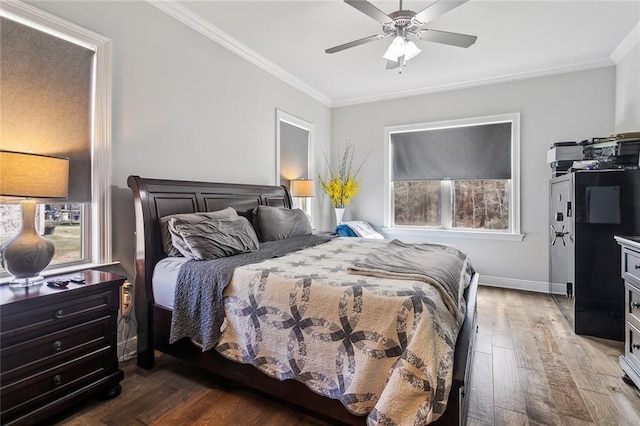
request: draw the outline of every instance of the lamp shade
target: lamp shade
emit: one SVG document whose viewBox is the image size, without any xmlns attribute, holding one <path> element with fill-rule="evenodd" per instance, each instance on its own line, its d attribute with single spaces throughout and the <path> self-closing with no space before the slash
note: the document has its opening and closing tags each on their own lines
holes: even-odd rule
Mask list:
<svg viewBox="0 0 640 426">
<path fill-rule="evenodd" d="M 290 187 L 291 195 L 295 197 L 311 197 L 315 196 L 315 185 L 314 180 L 304 179 L 296 179 L 290 181 Z"/>
<path fill-rule="evenodd" d="M 394 39 L 382 57 L 390 61 L 398 62 L 398 58 L 405 54 L 406 46 L 406 42 L 403 37 L 398 36 L 394 38 Z"/>
<path fill-rule="evenodd" d="M 422 51 L 411 41 L 409 41 L 404 38 L 400 36 L 396 36 L 389 47 L 382 57 L 390 61 L 398 62 L 401 57 L 404 56 L 406 61 L 411 59 L 418 55 Z"/>
<path fill-rule="evenodd" d="M 412 41 L 408 41 L 406 44 L 405 58 L 405 62 L 417 56 L 421 51 Z"/>
<path fill-rule="evenodd" d="M 66 198 L 68 193 L 69 159 L 36 154 L 7 151 L 0 151 L 0 195 L 16 197 L 45 198 Z"/>
</svg>

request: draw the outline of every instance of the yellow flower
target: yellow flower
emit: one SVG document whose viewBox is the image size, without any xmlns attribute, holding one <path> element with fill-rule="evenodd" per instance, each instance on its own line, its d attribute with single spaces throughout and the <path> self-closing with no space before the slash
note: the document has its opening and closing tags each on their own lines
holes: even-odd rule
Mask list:
<svg viewBox="0 0 640 426">
<path fill-rule="evenodd" d="M 348 141 L 341 159 L 339 170 L 330 170 L 330 174 L 328 178 L 324 179 L 319 175 L 319 180 L 324 191 L 329 197 L 333 206 L 339 208 L 344 208 L 358 192 L 360 183 L 356 178 L 357 174 L 364 163 L 365 159 L 355 173 L 350 172 L 353 161 L 353 145 Z M 328 159 L 324 156 L 328 166 L 329 166 Z"/>
</svg>

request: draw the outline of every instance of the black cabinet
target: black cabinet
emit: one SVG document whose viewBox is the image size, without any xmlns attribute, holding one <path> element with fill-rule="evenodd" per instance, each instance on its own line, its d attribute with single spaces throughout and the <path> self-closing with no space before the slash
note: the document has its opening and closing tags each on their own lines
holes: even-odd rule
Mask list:
<svg viewBox="0 0 640 426">
<path fill-rule="evenodd" d="M 0 422 L 4 425 L 37 423 L 93 395 L 115 396 L 119 394 L 123 372 L 118 368 L 117 351 L 117 319 L 119 306 L 120 288 L 126 278 L 111 273 L 96 271 L 84 271 L 72 274 L 84 278 L 85 284 L 70 283 L 66 289 L 52 289 L 45 284 L 25 289 L 13 290 L 6 285 L 0 287 Z"/>
<path fill-rule="evenodd" d="M 574 321 L 575 333 L 622 341 L 625 337 L 625 318 L 623 309 L 625 293 L 624 284 L 620 276 L 620 247 L 614 239 L 615 235 L 640 235 L 640 169 L 627 170 L 600 170 L 575 172 L 551 180 L 550 201 L 550 285 L 566 315 Z"/>
</svg>

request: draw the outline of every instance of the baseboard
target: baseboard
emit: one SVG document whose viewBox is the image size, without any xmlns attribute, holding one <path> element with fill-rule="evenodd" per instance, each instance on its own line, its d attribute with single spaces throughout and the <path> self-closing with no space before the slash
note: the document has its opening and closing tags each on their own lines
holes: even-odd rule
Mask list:
<svg viewBox="0 0 640 426">
<path fill-rule="evenodd" d="M 551 293 L 555 294 L 566 295 L 567 293 L 567 284 L 565 283 L 552 283 L 551 286 Z"/>
<path fill-rule="evenodd" d="M 545 282 L 498 277 L 494 277 L 480 274 L 480 285 L 487 286 L 505 288 L 526 291 L 545 293 L 550 293 L 550 288 L 549 283 L 545 281 Z M 566 288 L 564 284 L 554 284 L 551 286 L 553 294 L 565 294 Z"/>
</svg>

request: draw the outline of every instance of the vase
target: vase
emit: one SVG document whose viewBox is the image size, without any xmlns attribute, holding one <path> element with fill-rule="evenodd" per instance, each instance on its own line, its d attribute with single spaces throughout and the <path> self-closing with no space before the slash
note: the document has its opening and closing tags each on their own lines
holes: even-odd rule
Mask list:
<svg viewBox="0 0 640 426">
<path fill-rule="evenodd" d="M 336 207 L 335 209 L 336 223 L 339 224 L 343 222 L 343 217 L 345 209 L 346 208 L 340 208 Z"/>
</svg>

